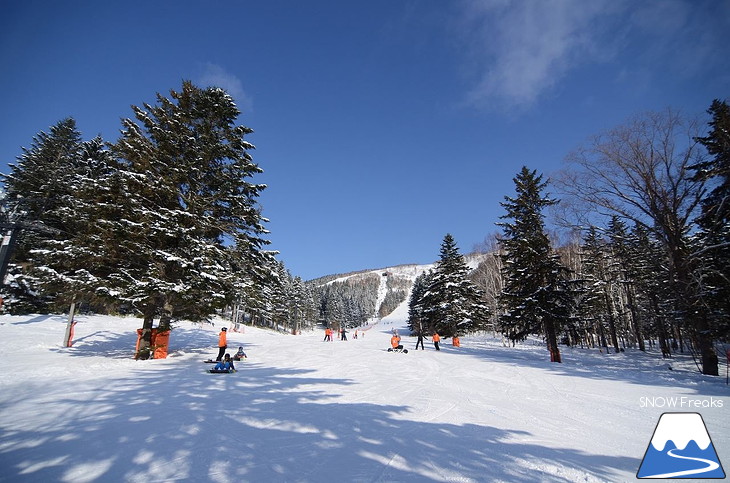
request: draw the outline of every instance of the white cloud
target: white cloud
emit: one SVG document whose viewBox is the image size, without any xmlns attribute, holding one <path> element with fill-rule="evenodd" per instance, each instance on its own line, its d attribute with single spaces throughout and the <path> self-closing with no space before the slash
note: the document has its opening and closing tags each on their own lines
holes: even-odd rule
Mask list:
<svg viewBox="0 0 730 483">
<path fill-rule="evenodd" d="M 242 81 L 234 75 L 228 72 L 222 67 L 216 64 L 208 63 L 204 65 L 203 72 L 197 82 L 203 87 L 219 87 L 225 90 L 228 94 L 232 96 L 240 110 L 246 112 L 252 111 L 252 99 L 244 92 Z"/>
<path fill-rule="evenodd" d="M 616 12 L 622 2 L 614 0 L 517 0 L 473 0 L 466 9 L 467 23 L 470 27 L 468 37 L 477 78 L 476 85 L 468 94 L 468 99 L 474 106 L 496 103 L 511 107 L 529 107 L 576 67 L 592 59 L 610 55 L 610 49 L 600 45 L 596 38 L 603 33 L 597 28 L 599 17 L 604 17 Z"/>
<path fill-rule="evenodd" d="M 627 86 L 646 86 L 670 76 L 702 79 L 705 83 L 709 76 L 727 73 L 725 59 L 721 54 L 730 42 L 730 2 L 710 0 L 648 0 L 641 2 L 630 0 L 469 0 L 464 3 L 461 39 L 468 44 L 470 74 L 473 86 L 467 94 L 469 105 L 527 109 L 550 93 L 573 73 L 592 64 L 605 63 L 615 69 L 615 79 Z"/>
</svg>

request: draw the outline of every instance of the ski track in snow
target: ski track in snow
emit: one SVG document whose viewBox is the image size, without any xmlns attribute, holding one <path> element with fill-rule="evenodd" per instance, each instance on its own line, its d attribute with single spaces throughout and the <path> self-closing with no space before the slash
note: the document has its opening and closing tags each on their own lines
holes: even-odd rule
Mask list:
<svg viewBox="0 0 730 483">
<path fill-rule="evenodd" d="M 144 482 L 195 481 L 282 482 L 514 482 L 633 481 L 659 415 L 668 409 L 640 407 L 641 396 L 725 398 L 724 408 L 701 409 L 721 461 L 730 459 L 729 391 L 722 380 L 695 374 L 690 360 L 674 360 L 675 371 L 668 371 L 660 355 L 633 353 L 606 355 L 593 351 L 563 348 L 564 364 L 550 364 L 544 346 L 536 341 L 505 349 L 498 338 L 479 335 L 462 337 L 462 348 L 454 348 L 445 340 L 439 353 L 427 340 L 425 350 L 414 351 L 415 339 L 405 335 L 406 303 L 356 340 L 324 342 L 321 330 L 295 336 L 249 327 L 242 333 L 229 333 L 229 348 L 243 346 L 250 359 L 237 364 L 237 374 L 208 375 L 203 360 L 215 354 L 218 328 L 181 322 L 171 335 L 170 357 L 164 360 L 134 361 L 131 357 L 140 320 L 80 315 L 74 348 L 60 348 L 66 318 L 58 316 L 0 317 L 0 482 L 51 481 L 85 482 L 104 481 Z M 387 352 L 392 328 L 398 328 L 409 354 Z"/>
</svg>

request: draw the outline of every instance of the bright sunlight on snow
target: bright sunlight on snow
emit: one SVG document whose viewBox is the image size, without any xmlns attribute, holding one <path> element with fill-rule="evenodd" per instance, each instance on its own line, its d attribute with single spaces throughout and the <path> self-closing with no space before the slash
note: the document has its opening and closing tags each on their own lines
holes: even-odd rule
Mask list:
<svg viewBox="0 0 730 483">
<path fill-rule="evenodd" d="M 229 351 L 243 345 L 248 357 L 233 374 L 209 374 L 204 360 L 216 356 L 217 331 L 228 322 L 217 319 L 215 327 L 181 322 L 172 333 L 168 359 L 136 361 L 132 358 L 140 319 L 79 315 L 73 348 L 61 348 L 66 323 L 65 316 L 0 316 L 0 408 L 0 482 L 74 482 L 113 481 L 136 482 L 190 481 L 233 482 L 388 482 L 419 481 L 452 482 L 510 481 L 515 482 L 633 481 L 660 415 L 668 411 L 701 412 L 721 461 L 730 462 L 730 393 L 724 377 L 701 376 L 690 359 L 663 360 L 658 352 L 607 354 L 594 350 L 564 348 L 564 364 L 550 363 L 541 340 L 508 348 L 490 334 L 463 337 L 459 349 L 444 340 L 438 353 L 428 341 L 425 350 L 414 351 L 415 339 L 405 335 L 405 311 L 401 308 L 383 320 L 348 334 L 348 341 L 323 342 L 322 331 L 291 335 L 246 326 L 244 332 L 229 332 Z M 400 331 L 408 354 L 386 352 L 393 328 Z M 686 407 L 665 407 L 671 399 Z"/>
</svg>

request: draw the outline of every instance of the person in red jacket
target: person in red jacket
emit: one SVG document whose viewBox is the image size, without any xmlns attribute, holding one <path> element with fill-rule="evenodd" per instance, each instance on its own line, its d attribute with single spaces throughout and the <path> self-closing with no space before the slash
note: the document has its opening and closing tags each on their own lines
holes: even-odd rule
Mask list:
<svg viewBox="0 0 730 483">
<path fill-rule="evenodd" d="M 440 341 L 440 337 L 438 333 L 436 332 L 433 333 L 432 339 L 436 350 L 439 351 L 440 351 L 439 343 Z"/>
<path fill-rule="evenodd" d="M 220 362 L 224 355 L 227 348 L 227 328 L 224 326 L 219 334 L 219 343 L 218 341 L 219 352 L 216 361 Z"/>
</svg>

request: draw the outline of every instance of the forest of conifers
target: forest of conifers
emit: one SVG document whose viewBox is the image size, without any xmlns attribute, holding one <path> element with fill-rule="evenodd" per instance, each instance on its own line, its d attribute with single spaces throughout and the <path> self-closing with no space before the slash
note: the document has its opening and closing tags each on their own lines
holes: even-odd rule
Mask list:
<svg viewBox="0 0 730 483">
<path fill-rule="evenodd" d="M 157 103 L 133 107 L 134 117 L 123 121 L 119 140 L 85 140 L 70 117 L 37 135 L 3 176 L 2 310 L 11 313 L 81 310 L 135 314 L 143 318 L 145 332 L 155 323 L 169 328 L 176 319 L 207 321 L 212 314 L 227 313 L 238 321 L 267 325 L 294 332 L 321 324 L 353 328 L 373 316 L 385 316 L 409 296 L 413 330 L 445 330 L 448 336 L 490 329 L 514 344 L 530 336 L 544 337 L 552 360 L 560 362 L 559 345 L 601 347 L 614 352 L 656 343 L 666 355 L 679 350 L 694 354 L 703 373 L 716 375 L 730 335 L 730 114 L 726 101 L 713 100 L 704 118 L 696 119 L 669 109 L 637 115 L 619 126 L 596 135 L 567 156 L 566 169 L 547 178 L 526 166 L 516 173 L 513 186 L 505 187 L 502 222 L 480 249 L 481 262 L 475 270 L 466 270 L 453 239 L 445 238 L 436 267 L 419 281 L 389 276 L 386 296 L 376 308 L 380 278 L 373 274 L 332 282 L 335 277 L 306 282 L 290 274 L 275 253 L 267 250 L 269 233 L 257 199 L 266 187 L 254 181 L 261 170 L 250 154 L 252 147 L 244 138 L 252 131 L 236 123 L 240 113 L 228 93 L 216 88 L 201 89 L 185 81 L 180 90 L 157 96 Z"/>
</svg>

